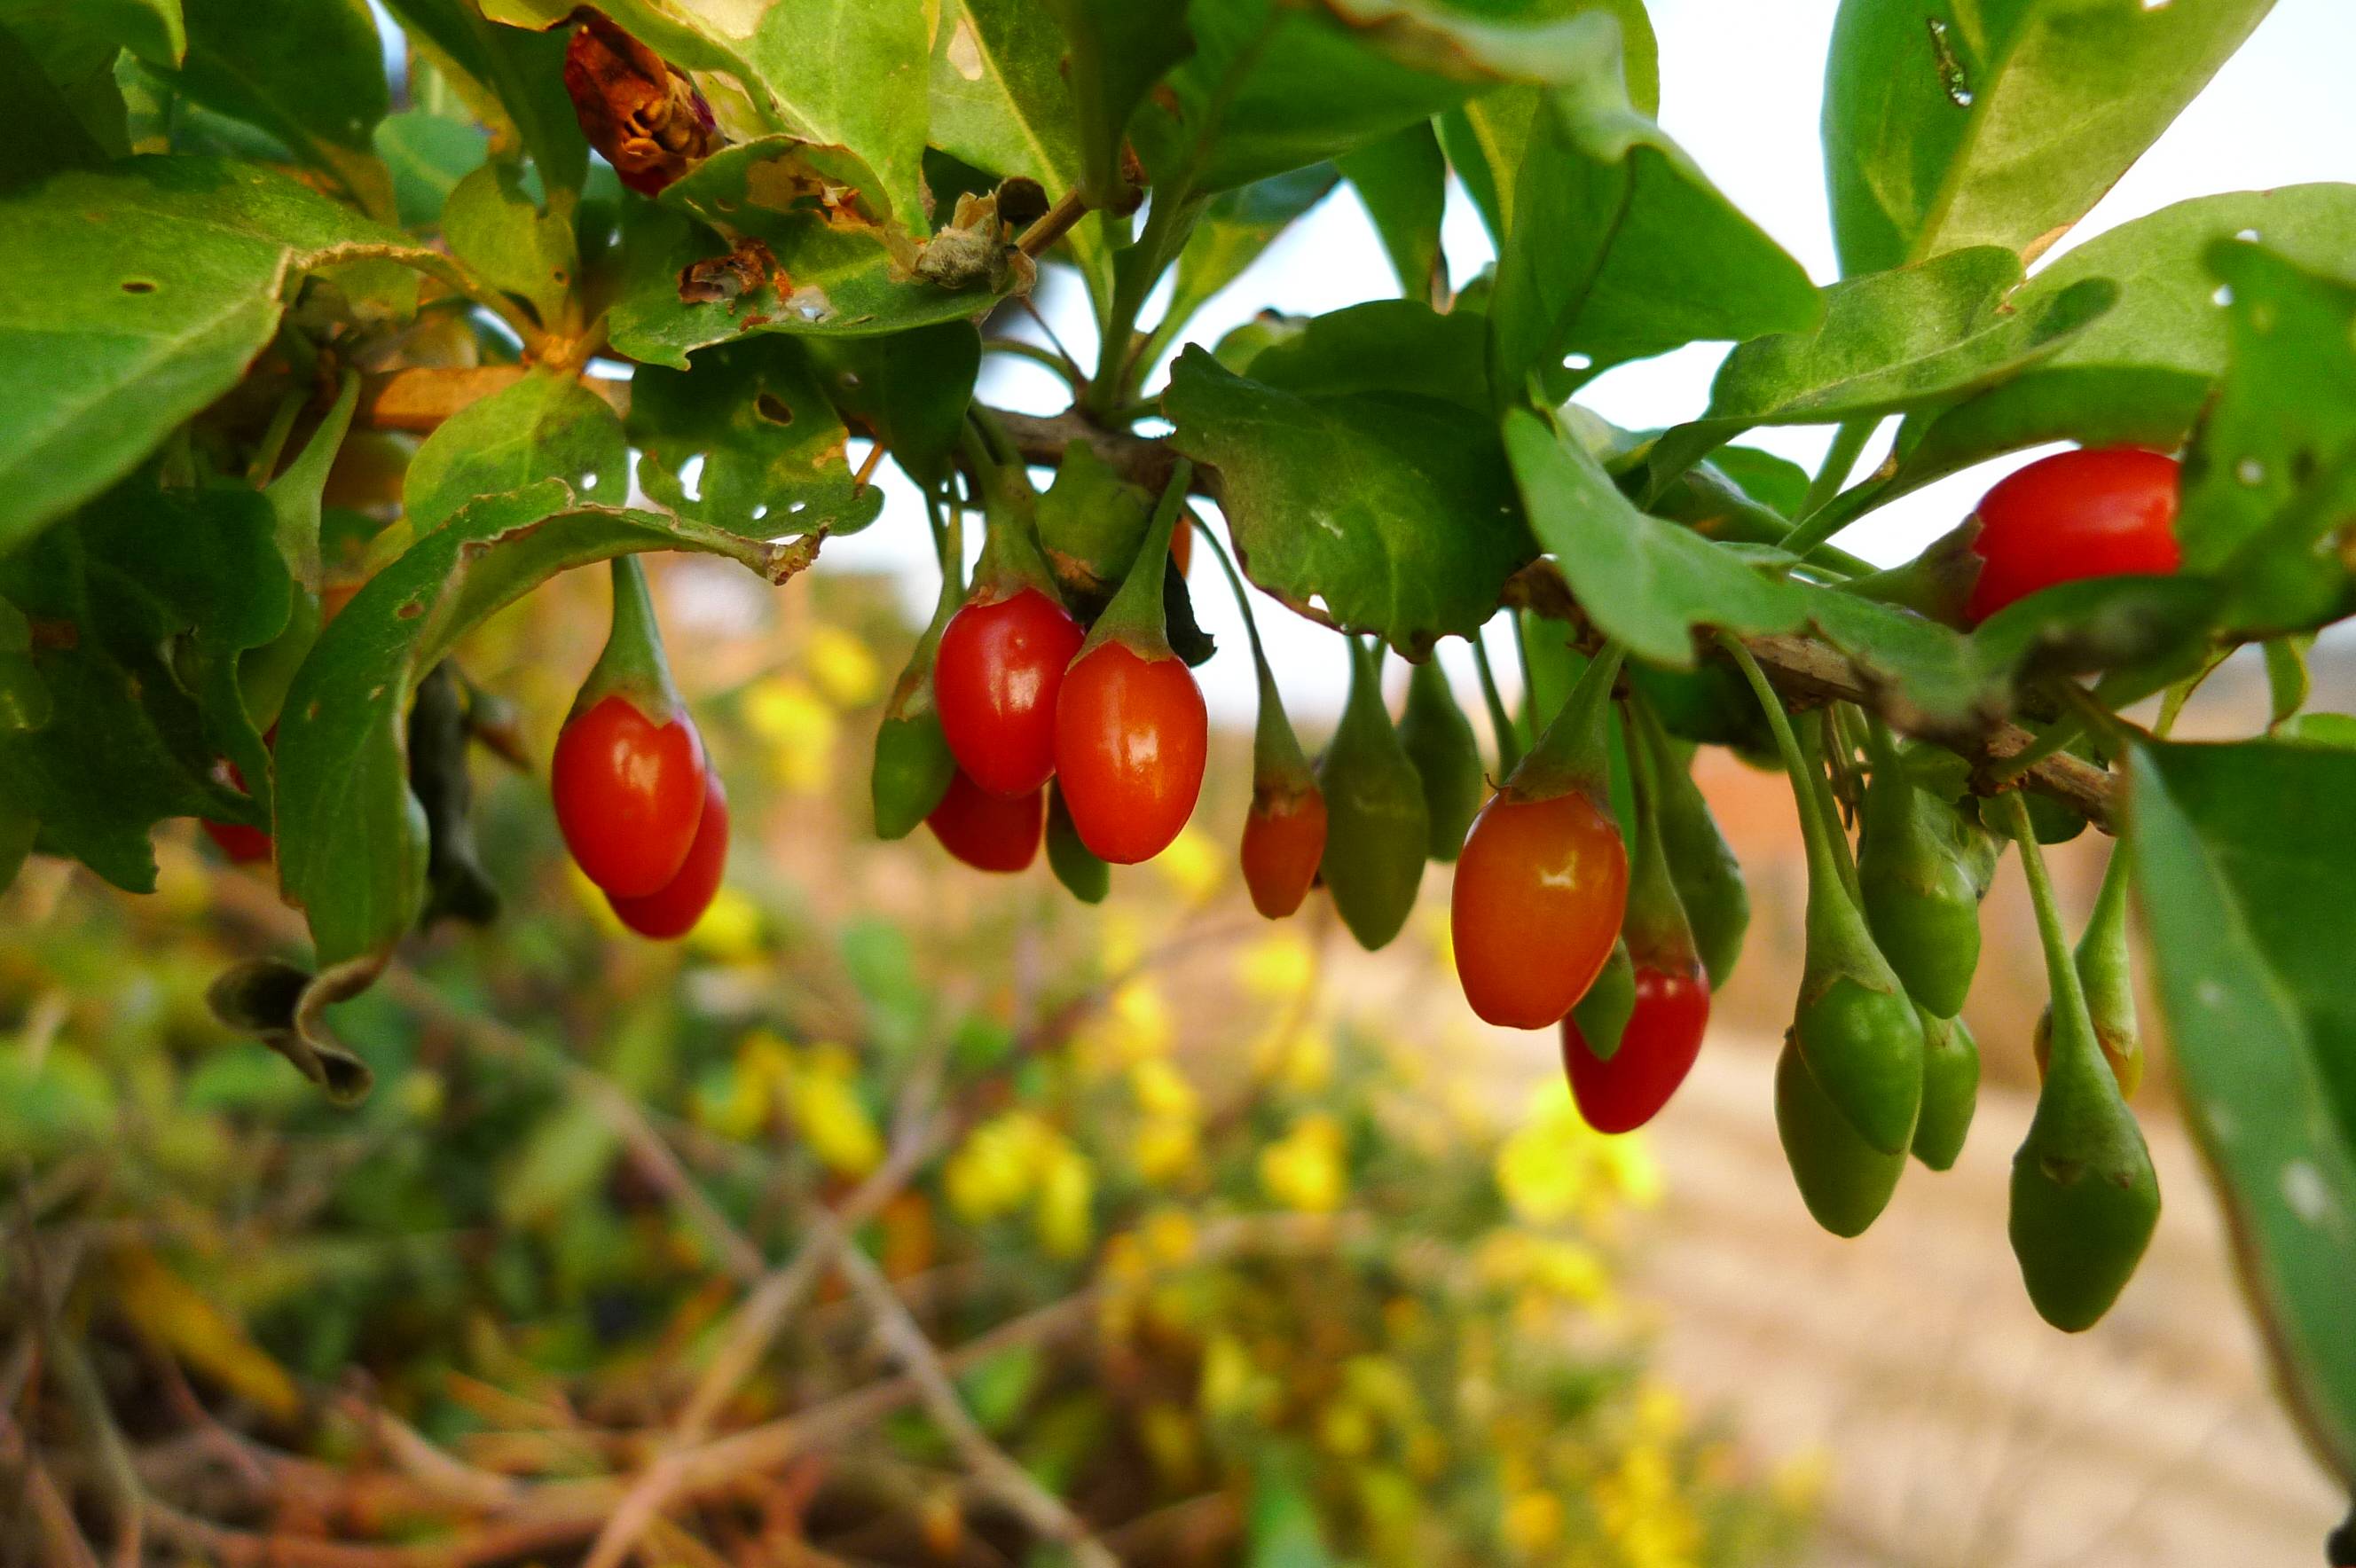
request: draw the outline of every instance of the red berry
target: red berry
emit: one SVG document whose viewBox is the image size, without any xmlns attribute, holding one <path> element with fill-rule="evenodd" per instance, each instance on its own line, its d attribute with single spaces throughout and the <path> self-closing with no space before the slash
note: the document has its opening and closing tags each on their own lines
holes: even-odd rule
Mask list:
<svg viewBox="0 0 2356 1568">
<path fill-rule="evenodd" d="M 1623 1133 L 1645 1125 L 1661 1110 L 1685 1079 L 1697 1058 L 1708 1017 L 1710 998 L 1708 982 L 1697 967 L 1676 974 L 1640 963 L 1635 971 L 1636 1001 L 1616 1052 L 1607 1061 L 1595 1057 L 1571 1017 L 1562 1021 L 1563 1051 L 1572 1094 L 1583 1119 L 1599 1132 Z"/>
<path fill-rule="evenodd" d="M 706 796 L 707 767 L 700 734 L 686 717 L 658 725 L 619 693 L 605 697 L 564 725 L 550 769 L 556 819 L 573 859 L 593 882 L 616 898 L 640 898 L 656 893 L 678 876 L 696 839 Z"/>
<path fill-rule="evenodd" d="M 1987 493 L 1976 512 L 1982 528 L 1972 547 L 1984 564 L 1967 602 L 1966 615 L 1975 624 L 2031 592 L 2065 581 L 2120 574 L 2169 574 L 2178 570 L 2181 554 L 2174 530 L 2179 495 L 2179 464 L 2165 454 L 2129 446 L 2063 452 L 2032 463 L 2000 481 Z"/>
<path fill-rule="evenodd" d="M 936 703 L 950 751 L 973 783 L 992 794 L 1019 798 L 1037 791 L 1055 771 L 1055 703 L 1067 667 L 1085 638 L 1080 626 L 1067 613 L 1037 589 L 1024 588 L 1003 599 L 969 602 L 953 616 L 941 635 L 934 675 Z"/>
<path fill-rule="evenodd" d="M 1323 794 L 1312 784 L 1301 793 L 1270 799 L 1256 796 L 1245 826 L 1240 856 L 1244 878 L 1256 910 L 1269 920 L 1289 916 L 1300 907 L 1317 876 L 1323 859 L 1327 834 L 1327 811 Z"/>
<path fill-rule="evenodd" d="M 1168 845 L 1186 825 L 1199 795 L 1207 752 L 1207 719 L 1203 697 L 1184 662 L 1172 656 L 1147 659 L 1119 642 L 1103 642 L 1067 673 L 1056 705 L 1055 766 L 1076 829 L 1090 851 L 1111 864 L 1131 864 L 1149 859 Z"/>
<path fill-rule="evenodd" d="M 709 906 L 722 883 L 730 836 L 730 818 L 725 791 L 715 771 L 707 774 L 706 795 L 693 841 L 684 862 L 670 881 L 651 894 L 629 899 L 607 893 L 608 903 L 626 926 L 643 936 L 661 940 L 676 938 L 691 931 Z"/>
<path fill-rule="evenodd" d="M 947 793 L 925 820 L 943 847 L 958 859 L 980 871 L 1012 873 L 1026 869 L 1035 859 L 1044 836 L 1046 797 L 1043 787 L 1017 798 L 996 795 L 980 788 L 960 770 L 954 774 Z"/>
<path fill-rule="evenodd" d="M 1612 817 L 1581 791 L 1537 801 L 1498 794 L 1476 816 L 1457 866 L 1451 894 L 1451 923 L 1455 965 L 1465 994 L 1476 1015 L 1494 1024 L 1527 1029 L 1547 1028 L 1561 1019 L 1583 996 L 1612 953 L 1624 912 L 1628 875 L 1626 848 Z"/>
<path fill-rule="evenodd" d="M 200 819 L 200 825 L 233 864 L 246 864 L 269 860 L 273 854 L 273 837 L 267 831 L 241 824 L 221 823 L 209 819 Z"/>
</svg>

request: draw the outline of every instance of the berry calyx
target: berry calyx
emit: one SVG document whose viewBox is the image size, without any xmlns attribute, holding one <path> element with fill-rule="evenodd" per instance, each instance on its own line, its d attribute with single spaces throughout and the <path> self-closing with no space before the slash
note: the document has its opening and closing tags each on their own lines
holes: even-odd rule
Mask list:
<svg viewBox="0 0 2356 1568">
<path fill-rule="evenodd" d="M 1591 1051 L 1574 1018 L 1563 1019 L 1563 1051 L 1573 1098 L 1584 1120 L 1600 1133 L 1623 1133 L 1644 1125 L 1658 1114 L 1684 1081 L 1697 1059 L 1709 1014 L 1710 988 L 1698 965 L 1679 973 L 1640 963 L 1635 969 L 1635 1002 L 1616 1050 L 1607 1061 Z"/>
<path fill-rule="evenodd" d="M 1037 587 L 1023 586 L 1001 598 L 974 597 L 957 612 L 943 631 L 933 673 L 934 699 L 948 745 L 961 770 L 979 787 L 1011 799 L 1035 793 L 1055 771 L 1056 700 L 1069 666 L 1085 639 L 1081 627 L 1061 605 Z"/>
<path fill-rule="evenodd" d="M 1976 513 L 1980 529 L 1971 547 L 1983 564 L 1966 603 L 1966 617 L 1975 624 L 2032 592 L 2066 581 L 2112 575 L 2173 573 L 2181 560 L 2175 528 L 2180 465 L 2169 455 L 2129 446 L 2063 452 L 2032 463 L 1998 482 L 1984 496 Z"/>
<path fill-rule="evenodd" d="M 607 893 L 608 903 L 624 924 L 640 935 L 658 940 L 676 939 L 691 930 L 712 902 L 723 880 L 730 836 L 730 817 L 725 790 L 716 773 L 707 773 L 706 793 L 696 833 L 685 859 L 671 880 L 651 894 L 632 898 Z"/>
<path fill-rule="evenodd" d="M 975 869 L 995 873 L 1012 873 L 1026 869 L 1036 857 L 1044 833 L 1045 793 L 1044 787 L 1012 799 L 983 790 L 960 770 L 925 821 L 938 841 L 952 856 Z"/>
</svg>

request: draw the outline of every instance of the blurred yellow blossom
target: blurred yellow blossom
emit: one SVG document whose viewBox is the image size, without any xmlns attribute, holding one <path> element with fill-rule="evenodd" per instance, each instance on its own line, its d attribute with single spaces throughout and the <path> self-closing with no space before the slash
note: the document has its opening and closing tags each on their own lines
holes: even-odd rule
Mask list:
<svg viewBox="0 0 2356 1568">
<path fill-rule="evenodd" d="M 1163 1187 L 1174 1184 L 1199 1169 L 1201 1153 L 1198 1124 L 1190 1119 L 1149 1116 L 1138 1127 L 1130 1151 L 1140 1178 L 1152 1186 Z"/>
<path fill-rule="evenodd" d="M 747 963 L 762 956 L 762 919 L 759 908 L 747 895 L 723 885 L 685 937 L 690 947 L 708 957 L 729 963 Z"/>
<path fill-rule="evenodd" d="M 820 794 L 831 780 L 834 743 L 840 723 L 835 714 L 800 678 L 773 675 L 754 684 L 744 692 L 743 708 L 746 726 L 766 744 L 770 773 L 786 788 L 798 794 Z"/>
<path fill-rule="evenodd" d="M 1613 1470 L 1597 1480 L 1592 1492 L 1599 1517 L 1630 1568 L 1694 1568 L 1702 1541 L 1700 1526 L 1680 1491 L 1668 1453 L 1655 1441 L 1641 1439 L 1629 1446 Z"/>
<path fill-rule="evenodd" d="M 1223 880 L 1226 860 L 1224 851 L 1203 831 L 1189 826 L 1151 861 L 1154 869 L 1167 880 L 1181 895 L 1193 901 L 1201 901 L 1217 890 Z"/>
<path fill-rule="evenodd" d="M 792 1062 L 781 1086 L 788 1116 L 814 1154 L 830 1170 L 842 1176 L 862 1176 L 874 1168 L 884 1157 L 884 1140 L 857 1090 L 857 1065 L 850 1051 L 839 1045 L 824 1044 L 811 1047 Z"/>
<path fill-rule="evenodd" d="M 1041 1151 L 1059 1136 L 1033 1113 L 1013 1109 L 974 1128 L 948 1163 L 944 1174 L 945 1190 L 952 1208 L 961 1218 L 976 1222 L 1012 1213 L 1029 1197 L 1039 1168 Z"/>
<path fill-rule="evenodd" d="M 1589 1127 L 1571 1103 L 1566 1085 L 1556 1079 L 1535 1098 L 1529 1117 L 1499 1148 L 1494 1168 L 1498 1186 L 1519 1218 L 1535 1222 L 1558 1221 L 1618 1202 L 1647 1207 L 1659 1200 L 1661 1175 L 1641 1135 L 1606 1136 Z"/>
<path fill-rule="evenodd" d="M 838 626 L 820 624 L 810 628 L 803 651 L 802 662 L 815 686 L 830 701 L 840 707 L 857 707 L 871 701 L 881 690 L 882 672 L 874 655 L 858 636 Z"/>
<path fill-rule="evenodd" d="M 1830 1477 L 1830 1456 L 1822 1447 L 1811 1447 L 1792 1455 L 1776 1467 L 1770 1482 L 1772 1494 L 1781 1506 L 1796 1512 L 1810 1512 L 1819 1504 Z"/>
<path fill-rule="evenodd" d="M 563 863 L 567 885 L 578 903 L 590 913 L 592 920 L 605 937 L 627 942 L 636 940 L 613 911 L 605 895 L 568 856 Z"/>
<path fill-rule="evenodd" d="M 1125 909 L 1115 909 L 1103 912 L 1096 920 L 1099 963 L 1105 974 L 1118 976 L 1134 968 L 1144 955 L 1144 932 L 1134 913 Z"/>
<path fill-rule="evenodd" d="M 1339 1208 L 1346 1194 L 1347 1174 L 1344 1164 L 1344 1136 L 1339 1123 L 1327 1114 L 1314 1113 L 1301 1117 L 1284 1136 L 1260 1150 L 1258 1165 L 1260 1184 L 1271 1200 L 1285 1207 L 1307 1212 L 1329 1212 Z"/>
<path fill-rule="evenodd" d="M 1313 1095 L 1325 1087 L 1331 1080 L 1335 1054 L 1331 1039 L 1320 1027 L 1281 1024 L 1262 1036 L 1255 1047 L 1255 1070 L 1261 1077 L 1300 1095 Z"/>
<path fill-rule="evenodd" d="M 1185 1210 L 1165 1206 L 1149 1214 L 1137 1234 L 1149 1257 L 1156 1264 L 1165 1266 L 1183 1263 L 1193 1256 L 1200 1236 L 1193 1217 Z"/>
<path fill-rule="evenodd" d="M 1129 1073 L 1130 1084 L 1139 1108 L 1149 1115 L 1190 1118 L 1199 1115 L 1199 1097 L 1192 1083 L 1165 1059 L 1157 1056 L 1132 1062 Z"/>
<path fill-rule="evenodd" d="M 1244 948 L 1237 960 L 1237 979 L 1246 989 L 1261 997 L 1283 999 L 1300 996 L 1314 981 L 1315 954 L 1312 944 L 1296 931 L 1279 926 Z"/>
<path fill-rule="evenodd" d="M 1045 1157 L 1042 1173 L 1034 1228 L 1041 1245 L 1052 1256 L 1066 1259 L 1076 1258 L 1087 1251 L 1094 1237 L 1094 1169 L 1087 1157 L 1067 1141 L 1059 1139 Z"/>
<path fill-rule="evenodd" d="M 1563 1534 L 1565 1509 L 1561 1499 L 1552 1491 L 1533 1488 L 1515 1492 L 1505 1503 L 1502 1523 L 1508 1548 L 1523 1557 L 1536 1556 L 1555 1544 Z"/>
</svg>

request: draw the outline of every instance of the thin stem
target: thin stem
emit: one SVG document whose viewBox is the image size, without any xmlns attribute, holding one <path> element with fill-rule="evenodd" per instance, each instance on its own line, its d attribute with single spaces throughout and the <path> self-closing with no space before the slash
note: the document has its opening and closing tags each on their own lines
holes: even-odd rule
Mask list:
<svg viewBox="0 0 2356 1568">
<path fill-rule="evenodd" d="M 2082 1029 L 2075 1038 L 2093 1039 L 2091 1017 L 2040 848 L 2019 791 L 2008 791 L 1995 798 L 2007 831 L 2017 840 L 2035 912 L 2057 1016 L 2065 1008 L 2081 1021 Z M 2054 1030 L 2058 1041 L 2063 1031 Z"/>
<path fill-rule="evenodd" d="M 1108 418 L 1132 394 L 1130 379 L 1138 318 L 1162 272 L 1175 254 L 1176 246 L 1190 229 L 1196 208 L 1182 179 L 1153 193 L 1144 226 L 1127 265 L 1119 268 L 1099 347 L 1098 368 L 1082 403 L 1087 411 L 1100 420 Z"/>
<path fill-rule="evenodd" d="M 1066 354 L 1054 347 L 1010 337 L 991 337 L 983 341 L 984 351 L 1009 355 L 1032 360 L 1051 370 L 1076 392 L 1085 385 L 1085 375 Z"/>
<path fill-rule="evenodd" d="M 1217 560 L 1231 587 L 1246 627 L 1256 661 L 1264 674 L 1268 667 L 1245 581 L 1225 548 L 1205 518 L 1190 512 L 1194 526 Z"/>
<path fill-rule="evenodd" d="M 311 398 L 308 386 L 288 392 L 279 404 L 249 466 L 248 480 L 257 488 L 265 488 L 273 476 L 296 420 Z"/>
<path fill-rule="evenodd" d="M 1766 716 L 1789 777 L 1810 866 L 1812 881 L 1821 884 L 1826 878 L 1846 891 L 1854 871 L 1844 874 L 1841 860 L 1833 854 L 1830 839 L 1837 836 L 1824 817 L 1818 786 L 1810 782 L 1811 767 L 1782 702 L 1749 649 L 1733 635 L 1720 631 L 1716 637 L 1749 682 Z"/>
<path fill-rule="evenodd" d="M 1524 683 L 1523 709 L 1528 734 L 1534 739 L 1547 728 L 1537 713 L 1537 691 L 1524 618 L 1516 610 L 1510 615 L 1517 660 Z"/>
<path fill-rule="evenodd" d="M 1510 776 L 1524 752 L 1523 736 L 1505 704 L 1483 637 L 1475 635 L 1471 641 L 1477 671 L 1499 752 L 1498 779 Z"/>
<path fill-rule="evenodd" d="M 1032 258 L 1037 258 L 1065 235 L 1090 208 L 1079 190 L 1076 188 L 1067 192 L 1044 214 L 1032 224 L 1017 240 L 1017 248 Z"/>
<path fill-rule="evenodd" d="M 1839 531 L 1848 520 L 1829 505 L 1837 496 L 1861 452 L 1879 422 L 1878 418 L 1862 418 L 1844 422 L 1837 431 L 1824 460 L 1804 496 L 1799 521 L 1784 541 L 1784 548 L 1803 559 Z"/>
</svg>

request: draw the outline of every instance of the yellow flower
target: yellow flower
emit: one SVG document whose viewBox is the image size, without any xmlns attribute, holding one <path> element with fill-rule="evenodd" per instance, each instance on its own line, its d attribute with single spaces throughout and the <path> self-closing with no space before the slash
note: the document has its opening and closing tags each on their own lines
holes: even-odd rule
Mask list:
<svg viewBox="0 0 2356 1568">
<path fill-rule="evenodd" d="M 1508 1545 L 1517 1554 L 1527 1557 L 1542 1552 L 1560 1539 L 1564 1526 L 1564 1507 L 1559 1498 L 1550 1491 L 1531 1489 L 1517 1492 L 1507 1501 L 1503 1517 L 1503 1531 Z"/>
<path fill-rule="evenodd" d="M 1190 1119 L 1154 1116 L 1146 1118 L 1136 1130 L 1131 1148 L 1132 1160 L 1141 1179 L 1151 1185 L 1165 1186 L 1176 1183 L 1199 1169 L 1200 1149 L 1197 1124 Z"/>
<path fill-rule="evenodd" d="M 1823 1448 L 1810 1448 L 1786 1457 L 1775 1469 L 1770 1480 L 1771 1493 L 1780 1506 L 1795 1512 L 1811 1511 L 1819 1504 L 1830 1477 L 1830 1456 Z"/>
<path fill-rule="evenodd" d="M 788 1114 L 800 1135 L 829 1170 L 846 1176 L 863 1176 L 880 1164 L 884 1155 L 883 1138 L 856 1088 L 856 1065 L 846 1050 L 837 1045 L 814 1046 L 792 1065 L 781 1086 Z"/>
<path fill-rule="evenodd" d="M 1174 1043 L 1175 1028 L 1166 996 L 1151 979 L 1139 978 L 1127 981 L 1113 993 L 1106 1017 L 1098 1027 L 1106 1032 L 1115 1059 L 1132 1063 L 1166 1054 Z"/>
<path fill-rule="evenodd" d="M 944 1177 L 946 1193 L 953 1209 L 969 1222 L 979 1222 L 1015 1211 L 1032 1193 L 1044 1147 L 1058 1136 L 1033 1113 L 1018 1110 L 1008 1112 L 973 1129 L 947 1165 Z"/>
<path fill-rule="evenodd" d="M 1334 1054 L 1332 1040 L 1321 1029 L 1312 1027 L 1280 1028 L 1262 1037 L 1255 1051 L 1255 1067 L 1261 1076 L 1303 1097 L 1315 1094 L 1331 1081 Z"/>
<path fill-rule="evenodd" d="M 1245 989 L 1263 997 L 1284 1000 L 1300 996 L 1314 981 L 1315 954 L 1310 943 L 1296 932 L 1279 927 L 1245 948 L 1237 959 L 1237 978 Z"/>
<path fill-rule="evenodd" d="M 1344 1165 L 1344 1136 L 1337 1121 L 1323 1113 L 1312 1113 L 1301 1118 L 1284 1137 L 1260 1150 L 1258 1163 L 1260 1184 L 1270 1199 L 1283 1207 L 1308 1212 L 1329 1212 L 1339 1208 L 1346 1194 L 1347 1174 Z"/>
<path fill-rule="evenodd" d="M 1554 1081 L 1536 1097 L 1528 1119 L 1498 1149 L 1494 1173 L 1501 1190 L 1518 1217 L 1533 1222 L 1554 1222 L 1600 1210 L 1615 1200 L 1644 1208 L 1657 1203 L 1663 1187 L 1659 1169 L 1642 1135 L 1606 1136 L 1596 1132 L 1580 1118 L 1561 1081 Z"/>
<path fill-rule="evenodd" d="M 1191 901 L 1201 901 L 1215 891 L 1222 881 L 1226 860 L 1221 849 L 1203 832 L 1189 826 L 1152 860 L 1154 869 L 1169 880 L 1180 894 Z"/>
<path fill-rule="evenodd" d="M 1232 1334 L 1222 1332 L 1214 1335 L 1204 1347 L 1199 1399 L 1204 1413 L 1215 1420 L 1250 1413 L 1259 1402 L 1261 1379 L 1245 1345 Z"/>
<path fill-rule="evenodd" d="M 1058 1136 L 1043 1158 L 1033 1230 L 1043 1248 L 1053 1257 L 1076 1258 L 1087 1251 L 1094 1236 L 1093 1201 L 1096 1182 L 1092 1166 L 1078 1149 Z"/>
<path fill-rule="evenodd" d="M 792 677 L 772 676 L 755 684 L 744 692 L 743 709 L 746 728 L 766 743 L 771 772 L 780 784 L 796 794 L 819 794 L 831 780 L 833 749 L 840 720 L 805 682 Z"/>
<path fill-rule="evenodd" d="M 1165 1265 L 1184 1263 L 1194 1255 L 1199 1238 L 1199 1232 L 1192 1216 L 1183 1210 L 1173 1207 L 1164 1207 L 1155 1211 L 1146 1218 L 1139 1233 L 1141 1243 L 1154 1262 Z"/>
<path fill-rule="evenodd" d="M 1338 1458 L 1352 1460 L 1363 1457 L 1372 1450 L 1376 1432 L 1369 1413 L 1354 1401 L 1346 1398 L 1331 1403 L 1319 1413 L 1318 1436 L 1321 1445 Z"/>
<path fill-rule="evenodd" d="M 1140 1109 L 1148 1115 L 1191 1120 L 1199 1115 L 1199 1098 L 1193 1085 L 1164 1059 L 1157 1057 L 1132 1063 L 1129 1075 L 1131 1091 Z"/>
<path fill-rule="evenodd" d="M 813 682 L 828 699 L 840 707 L 857 707 L 873 699 L 881 689 L 882 672 L 874 655 L 858 636 L 840 627 L 819 624 L 810 629 L 803 652 L 802 663 Z"/>
<path fill-rule="evenodd" d="M 691 947 L 708 957 L 729 963 L 747 963 L 761 956 L 762 917 L 758 906 L 740 891 L 723 886 L 685 938 Z"/>
</svg>

